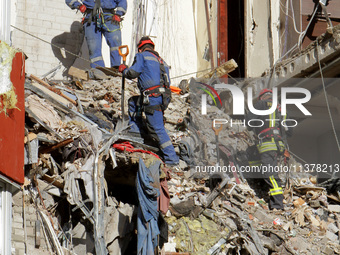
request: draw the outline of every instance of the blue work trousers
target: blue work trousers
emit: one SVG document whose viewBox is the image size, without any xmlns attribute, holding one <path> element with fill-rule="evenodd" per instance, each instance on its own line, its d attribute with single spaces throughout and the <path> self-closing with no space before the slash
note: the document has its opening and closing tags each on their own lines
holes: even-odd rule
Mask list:
<svg viewBox="0 0 340 255">
<path fill-rule="evenodd" d="M 154 110 L 152 114 L 148 111 L 145 111 L 147 130 L 148 134 L 157 141 L 161 150 L 164 162 L 165 164 L 175 165 L 179 163 L 179 159 L 175 151 L 172 143 L 169 136 L 165 130 L 163 116 L 163 112 L 159 110 Z M 142 133 L 143 127 L 141 106 L 141 102 L 139 102 L 139 96 L 134 96 L 129 99 L 129 125 L 131 125 L 130 132 Z M 162 104 L 162 96 L 158 97 L 149 97 L 150 102 L 149 106 L 158 105 Z"/>
<path fill-rule="evenodd" d="M 93 21 L 91 23 L 85 22 L 84 25 L 85 36 L 89 50 L 89 55 L 91 63 L 91 67 L 94 68 L 98 66 L 105 66 L 102 55 L 102 36 L 104 36 L 108 45 L 110 48 L 110 61 L 111 67 L 118 67 L 121 62 L 121 58 L 118 51 L 118 47 L 121 46 L 121 32 L 119 24 L 115 24 L 111 21 L 105 21 L 105 24 L 101 22 L 98 23 Z"/>
</svg>

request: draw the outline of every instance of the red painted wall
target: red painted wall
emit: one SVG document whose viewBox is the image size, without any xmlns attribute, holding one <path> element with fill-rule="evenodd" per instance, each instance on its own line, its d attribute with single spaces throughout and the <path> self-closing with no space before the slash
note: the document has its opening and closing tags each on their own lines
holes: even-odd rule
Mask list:
<svg viewBox="0 0 340 255">
<path fill-rule="evenodd" d="M 4 112 L 0 113 L 0 173 L 10 179 L 22 185 L 24 181 L 24 135 L 25 115 L 24 92 L 25 70 L 25 61 L 22 53 L 16 53 L 12 63 L 11 80 L 15 89 L 15 92 L 17 96 L 17 109 L 11 109 L 7 110 L 7 117 Z"/>
</svg>

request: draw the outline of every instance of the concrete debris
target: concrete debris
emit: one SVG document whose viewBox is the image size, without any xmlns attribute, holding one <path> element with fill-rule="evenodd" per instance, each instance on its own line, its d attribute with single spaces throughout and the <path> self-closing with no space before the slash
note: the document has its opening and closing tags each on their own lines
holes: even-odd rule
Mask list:
<svg viewBox="0 0 340 255">
<path fill-rule="evenodd" d="M 58 254 L 137 254 L 137 209 L 139 205 L 136 187 L 136 176 L 142 161 L 147 167 L 159 157 L 157 146 L 152 140 L 129 135 L 127 123 L 121 121 L 121 77 L 113 77 L 97 71 L 90 74 L 104 80 L 88 79 L 87 73 L 74 69 L 71 74 L 78 80 L 70 82 L 43 81 L 44 85 L 37 84 L 35 79 L 26 81 L 25 89 L 26 97 L 26 176 L 28 180 L 24 190 L 34 204 L 26 203 L 36 211 L 41 224 L 41 236 L 50 252 Z M 320 187 L 315 180 L 315 176 L 297 172 L 279 176 L 286 184 L 285 195 L 285 209 L 281 211 L 270 211 L 266 202 L 268 195 L 263 192 L 261 181 L 238 171 L 240 166 L 247 165 L 246 158 L 248 148 L 254 145 L 254 134 L 240 125 L 234 125 L 218 133 L 220 146 L 216 146 L 215 135 L 210 122 L 199 116 L 199 108 L 191 106 L 199 95 L 192 95 L 182 91 L 182 95 L 173 93 L 172 101 L 165 113 L 165 124 L 177 152 L 181 156 L 180 166 L 169 168 L 162 163 L 157 170 L 157 178 L 166 181 L 170 202 L 165 204 L 170 209 L 158 220 L 160 241 L 158 249 L 160 254 L 320 254 L 340 251 L 339 238 L 339 223 L 340 205 L 330 195 L 338 197 L 338 192 L 331 193 L 327 187 Z M 216 113 L 227 120 L 231 119 L 223 107 L 211 104 L 207 110 L 207 118 L 213 118 Z M 196 166 L 198 161 L 207 166 L 228 166 L 233 170 L 226 173 L 208 170 L 202 166 Z M 126 81 L 125 98 L 139 94 L 133 81 Z M 151 188 L 159 190 L 160 183 L 155 179 Z M 287 164 L 299 164 L 292 156 Z M 58 86 L 58 90 L 48 88 Z M 165 221 L 160 223 L 164 216 Z"/>
</svg>

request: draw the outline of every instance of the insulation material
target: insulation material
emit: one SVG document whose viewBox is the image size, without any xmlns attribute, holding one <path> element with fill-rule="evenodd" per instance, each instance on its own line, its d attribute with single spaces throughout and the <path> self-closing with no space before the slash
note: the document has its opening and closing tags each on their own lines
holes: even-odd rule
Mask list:
<svg viewBox="0 0 340 255">
<path fill-rule="evenodd" d="M 73 205 L 78 204 L 81 200 L 82 202 L 82 197 L 77 179 L 79 179 L 79 172 L 75 165 L 71 164 L 68 161 L 65 166 L 67 169 L 63 174 L 65 180 L 64 191 L 67 195 L 67 199 L 69 203 Z"/>
<path fill-rule="evenodd" d="M 17 51 L 9 46 L 4 42 L 0 42 L 0 98 L 1 96 L 0 105 L 0 113 L 2 112 L 6 112 L 7 109 L 12 109 L 16 108 L 17 100 L 13 85 L 10 79 L 10 76 L 12 68 L 12 61 Z"/>
<path fill-rule="evenodd" d="M 207 254 L 206 251 L 219 241 L 223 237 L 227 236 L 229 232 L 229 229 L 219 226 L 213 221 L 208 219 L 202 215 L 198 218 L 200 219 L 191 220 L 187 217 L 183 217 L 177 220 L 176 217 L 170 217 L 166 219 L 170 227 L 170 233 L 175 236 L 175 240 L 177 249 L 182 252 L 189 251 L 194 251 L 193 255 L 194 254 Z"/>
<path fill-rule="evenodd" d="M 30 141 L 30 144 L 25 145 L 24 158 L 24 162 L 25 166 L 27 164 L 38 163 L 38 155 L 39 143 L 38 139 L 32 139 L 34 140 Z"/>
<path fill-rule="evenodd" d="M 117 208 L 111 207 L 107 207 L 105 210 L 105 240 L 108 247 L 109 254 L 113 254 L 118 255 L 124 254 L 125 251 L 130 243 L 131 238 L 134 231 L 134 224 L 132 218 L 134 212 L 135 206 L 131 205 L 120 202 L 119 206 Z"/>
<path fill-rule="evenodd" d="M 25 106 L 31 110 L 34 114 L 46 124 L 53 129 L 57 129 L 61 127 L 62 122 L 60 117 L 53 107 L 44 100 L 35 95 L 30 95 L 26 100 Z"/>
</svg>

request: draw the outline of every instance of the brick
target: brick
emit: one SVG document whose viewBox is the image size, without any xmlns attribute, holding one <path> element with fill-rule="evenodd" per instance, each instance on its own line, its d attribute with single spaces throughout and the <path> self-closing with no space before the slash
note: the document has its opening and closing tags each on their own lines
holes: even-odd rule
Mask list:
<svg viewBox="0 0 340 255">
<path fill-rule="evenodd" d="M 16 205 L 20 205 L 22 202 L 21 203 L 22 199 L 22 193 L 21 191 L 19 192 L 12 197 L 12 203 L 14 203 Z"/>
<path fill-rule="evenodd" d="M 23 223 L 23 219 L 21 214 L 17 213 L 14 212 L 13 215 L 13 221 L 21 223 Z"/>
<path fill-rule="evenodd" d="M 26 223 L 26 226 L 29 227 L 34 227 L 35 225 L 35 221 L 28 220 Z"/>
<path fill-rule="evenodd" d="M 35 221 L 37 217 L 36 218 L 36 214 L 30 214 L 26 215 L 26 220 L 31 221 Z"/>
<path fill-rule="evenodd" d="M 12 242 L 23 242 L 24 236 L 20 235 L 13 234 L 13 233 L 14 232 L 12 228 L 12 235 L 11 236 Z"/>
<path fill-rule="evenodd" d="M 27 208 L 27 212 L 30 214 L 36 214 L 36 210 L 34 206 L 28 206 Z"/>
<path fill-rule="evenodd" d="M 56 8 L 55 10 L 54 8 L 53 15 L 57 17 L 56 20 L 58 22 L 60 22 L 59 18 L 62 17 L 65 10 L 63 9 Z"/>
<path fill-rule="evenodd" d="M 37 74 L 37 69 L 33 67 L 30 67 L 27 72 L 29 72 L 27 73 Z"/>
<path fill-rule="evenodd" d="M 15 242 L 13 246 L 14 246 L 16 250 L 19 249 L 25 249 L 25 245 L 24 242 Z"/>
<path fill-rule="evenodd" d="M 23 17 L 18 17 L 16 20 L 17 24 L 25 24 L 25 18 Z"/>
<path fill-rule="evenodd" d="M 30 39 L 31 40 L 27 40 L 26 42 L 26 46 L 31 47 L 38 47 L 38 46 L 40 42 L 39 41 Z"/>
<path fill-rule="evenodd" d="M 20 1 L 16 3 L 16 7 L 17 11 L 20 10 L 24 10 L 25 9 L 25 5 L 24 2 L 20 2 Z"/>
<path fill-rule="evenodd" d="M 26 229 L 27 236 L 33 236 L 34 238 L 35 234 L 35 229 L 32 227 L 30 227 Z"/>
<path fill-rule="evenodd" d="M 53 58 L 55 58 L 53 52 L 51 48 L 51 46 L 47 47 L 49 48 L 45 48 L 41 49 L 40 55 L 43 55 L 49 58 L 55 59 Z M 50 62 L 49 60 L 48 62 Z M 46 60 L 45 61 L 46 63 Z"/>
<path fill-rule="evenodd" d="M 41 38 L 43 34 L 46 34 L 46 29 L 40 26 L 33 26 L 35 25 L 31 26 L 29 30 L 30 30 L 30 33 L 32 33 L 36 36 L 40 37 Z"/>
<path fill-rule="evenodd" d="M 23 249 L 19 249 L 17 250 L 16 250 L 15 254 L 18 255 L 25 255 L 25 250 Z"/>
<path fill-rule="evenodd" d="M 52 22 L 50 21 L 43 21 L 42 24 L 43 27 L 49 29 L 53 28 L 52 27 Z"/>
<path fill-rule="evenodd" d="M 13 231 L 15 235 L 22 236 L 24 236 L 24 232 L 23 228 L 21 229 L 12 229 L 15 231 Z"/>
<path fill-rule="evenodd" d="M 35 245 L 35 236 L 27 236 L 27 242 L 30 246 L 34 247 Z"/>
<path fill-rule="evenodd" d="M 49 6 L 45 7 L 44 6 L 42 12 L 45 13 L 49 14 L 50 15 L 54 15 L 56 14 L 55 11 L 58 7 L 54 2 L 53 8 Z"/>
<path fill-rule="evenodd" d="M 32 26 L 34 22 L 34 20 L 32 19 L 27 19 L 26 22 L 27 25 Z"/>
<path fill-rule="evenodd" d="M 27 16 L 25 14 L 25 10 L 18 10 L 17 13 L 17 17 L 22 17 Z"/>
<path fill-rule="evenodd" d="M 16 228 L 19 229 L 23 227 L 23 223 L 14 222 L 13 220 L 12 225 L 12 229 Z"/>
<path fill-rule="evenodd" d="M 42 20 L 49 21 L 55 21 L 55 16 L 50 14 L 44 13 L 38 13 L 37 18 L 38 19 L 44 21 Z"/>
<path fill-rule="evenodd" d="M 23 209 L 21 208 L 23 207 L 18 206 L 14 206 L 12 207 L 13 211 L 14 212 L 20 214 L 21 214 Z"/>
<path fill-rule="evenodd" d="M 36 20 L 33 20 L 33 24 L 31 25 L 37 26 L 41 26 L 42 25 L 42 21 L 38 19 L 34 19 Z"/>
<path fill-rule="evenodd" d="M 73 22 L 66 24 L 64 23 L 60 24 L 61 28 L 61 30 L 65 32 L 69 32 L 70 31 L 70 27 L 72 23 Z"/>
<path fill-rule="evenodd" d="M 52 29 L 56 30 L 60 30 L 61 29 L 61 25 L 59 23 L 53 22 L 52 25 Z"/>
</svg>

